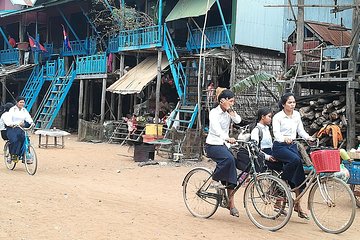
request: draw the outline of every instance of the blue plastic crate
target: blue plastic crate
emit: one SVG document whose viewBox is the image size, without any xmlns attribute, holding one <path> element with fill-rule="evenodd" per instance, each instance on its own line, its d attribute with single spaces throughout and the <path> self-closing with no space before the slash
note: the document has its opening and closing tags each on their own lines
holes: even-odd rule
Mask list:
<svg viewBox="0 0 360 240">
<path fill-rule="evenodd" d="M 341 163 L 343 163 L 345 167 L 349 170 L 350 174 L 350 179 L 348 180 L 348 184 L 360 184 L 360 161 L 351 161 L 353 162 L 345 161 L 345 160 Z"/>
</svg>

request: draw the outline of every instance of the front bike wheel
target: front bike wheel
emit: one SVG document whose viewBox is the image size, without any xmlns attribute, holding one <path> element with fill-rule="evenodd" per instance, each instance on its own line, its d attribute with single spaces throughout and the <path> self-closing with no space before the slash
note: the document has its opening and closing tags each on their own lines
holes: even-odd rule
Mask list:
<svg viewBox="0 0 360 240">
<path fill-rule="evenodd" d="M 350 187 L 350 188 L 353 192 L 356 202 L 356 205 L 359 209 L 360 207 L 360 185 L 351 184 Z"/>
<path fill-rule="evenodd" d="M 27 172 L 29 175 L 33 175 L 36 173 L 37 169 L 37 163 L 38 165 L 37 157 L 36 153 L 33 147 L 33 146 L 30 145 L 26 151 L 24 155 L 24 160 L 25 168 Z"/>
<path fill-rule="evenodd" d="M 4 155 L 4 161 L 6 166 L 9 170 L 13 170 L 15 168 L 16 164 L 16 162 L 14 161 L 12 161 L 10 152 L 9 151 L 9 144 L 10 144 L 7 140 L 6 143 L 5 143 L 3 151 Z"/>
<path fill-rule="evenodd" d="M 208 218 L 212 216 L 216 211 L 220 203 L 219 198 L 218 190 L 214 187 L 213 188 L 212 172 L 205 168 L 194 168 L 186 175 L 184 179 L 182 184 L 183 188 L 183 196 L 185 204 L 187 208 L 193 216 L 198 217 L 204 218 Z"/>
<path fill-rule="evenodd" d="M 310 212 L 316 224 L 325 232 L 336 234 L 344 232 L 350 227 L 354 220 L 355 216 L 356 205 L 354 196 L 350 188 L 341 180 L 335 177 L 325 177 L 320 180 L 320 186 L 318 182 L 316 182 L 311 189 L 308 201 Z"/>
<path fill-rule="evenodd" d="M 290 219 L 293 207 L 293 201 L 288 187 L 282 180 L 274 176 L 267 174 L 263 174 L 257 176 L 250 181 L 244 192 L 244 206 L 247 214 L 252 223 L 259 228 L 271 231 L 277 231 L 286 225 Z"/>
</svg>

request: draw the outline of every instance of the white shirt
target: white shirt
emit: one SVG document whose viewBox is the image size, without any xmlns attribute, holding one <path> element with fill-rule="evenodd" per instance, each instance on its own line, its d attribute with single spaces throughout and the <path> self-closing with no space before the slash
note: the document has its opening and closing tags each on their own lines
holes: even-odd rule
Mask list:
<svg viewBox="0 0 360 240">
<path fill-rule="evenodd" d="M 20 109 L 16 106 L 12 106 L 14 107 L 10 108 L 9 113 L 10 117 L 8 119 L 4 119 L 4 123 L 8 126 L 17 125 L 24 122 L 25 121 L 32 125 L 33 121 L 28 111 L 24 108 Z"/>
<path fill-rule="evenodd" d="M 7 119 L 5 118 L 9 119 L 9 112 L 4 112 L 1 117 L 0 120 L 0 131 L 5 130 L 6 130 L 5 120 L 3 119 Z"/>
<path fill-rule="evenodd" d="M 234 123 L 239 123 L 241 122 L 241 118 L 235 111 L 235 116 L 231 116 L 228 112 L 224 112 L 219 105 L 211 110 L 209 116 L 209 133 L 206 139 L 206 143 L 212 145 L 223 145 L 229 137 L 229 129 L 231 121 L 236 122 Z"/>
<path fill-rule="evenodd" d="M 273 143 L 272 141 L 272 137 L 268 126 L 266 126 L 260 123 L 257 123 L 257 127 L 252 130 L 251 135 L 251 140 L 255 140 L 255 141 L 259 142 L 259 128 L 261 129 L 262 133 L 262 138 L 260 144 L 260 148 L 263 149 L 268 148 L 272 148 Z"/>
<path fill-rule="evenodd" d="M 303 124 L 301 120 L 301 117 L 299 112 L 294 110 L 292 116 L 287 116 L 284 111 L 281 111 L 274 115 L 272 122 L 273 130 L 275 141 L 282 142 L 284 142 L 285 137 L 289 138 L 294 139 L 296 138 L 297 134 L 301 137 L 305 139 L 309 139 L 310 137 L 308 133 L 304 130 Z"/>
</svg>

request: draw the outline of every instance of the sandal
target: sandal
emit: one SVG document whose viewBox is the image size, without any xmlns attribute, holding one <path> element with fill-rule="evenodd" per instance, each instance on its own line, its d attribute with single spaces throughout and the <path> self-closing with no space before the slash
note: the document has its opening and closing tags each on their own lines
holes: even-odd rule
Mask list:
<svg viewBox="0 0 360 240">
<path fill-rule="evenodd" d="M 230 211 L 230 215 L 234 216 L 235 217 L 239 217 L 239 211 L 234 207 L 235 208 L 231 208 Z"/>
<path fill-rule="evenodd" d="M 281 214 L 282 215 L 287 216 L 288 213 L 287 212 L 284 208 L 278 205 L 274 205 L 274 211 Z"/>
<path fill-rule="evenodd" d="M 310 220 L 309 216 L 306 214 L 308 213 L 306 213 L 300 209 L 299 210 L 299 206 L 295 205 L 294 207 L 294 211 L 298 213 L 298 217 L 308 220 Z"/>
</svg>

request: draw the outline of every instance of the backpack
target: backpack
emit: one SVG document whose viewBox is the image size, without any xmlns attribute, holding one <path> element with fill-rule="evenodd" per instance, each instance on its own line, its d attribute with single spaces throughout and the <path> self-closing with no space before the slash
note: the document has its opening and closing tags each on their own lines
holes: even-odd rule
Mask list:
<svg viewBox="0 0 360 240">
<path fill-rule="evenodd" d="M 262 129 L 257 126 L 257 123 L 252 123 L 250 124 L 240 128 L 240 132 L 238 136 L 238 140 L 247 141 L 245 142 L 250 141 L 251 137 L 251 133 L 253 129 L 257 128 L 259 131 L 259 141 L 258 145 L 260 148 L 260 144 L 262 140 L 263 136 L 263 134 Z"/>
</svg>

